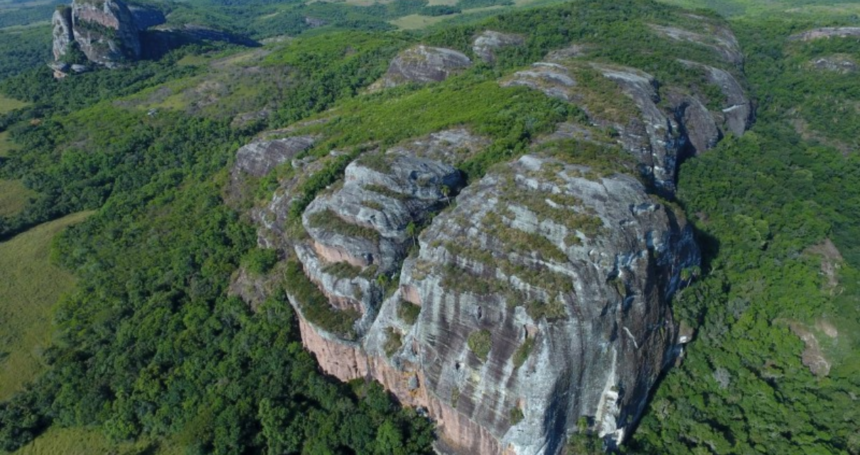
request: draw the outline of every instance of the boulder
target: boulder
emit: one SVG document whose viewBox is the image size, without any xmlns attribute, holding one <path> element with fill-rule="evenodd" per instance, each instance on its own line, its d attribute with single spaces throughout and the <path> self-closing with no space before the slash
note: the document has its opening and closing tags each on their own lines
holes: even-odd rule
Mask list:
<svg viewBox="0 0 860 455">
<path fill-rule="evenodd" d="M 503 33 L 490 30 L 485 30 L 474 38 L 472 46 L 473 52 L 486 63 L 494 63 L 496 58 L 493 51 L 507 47 L 520 46 L 526 42 L 522 35 Z"/>
<path fill-rule="evenodd" d="M 716 26 L 703 23 L 694 23 L 693 25 L 698 25 L 704 28 L 701 33 L 677 27 L 652 24 L 651 27 L 658 35 L 669 38 L 676 41 L 682 41 L 691 43 L 709 48 L 727 62 L 737 65 L 742 64 L 744 59 L 740 46 L 735 36 L 728 27 Z"/>
<path fill-rule="evenodd" d="M 408 83 L 421 83 L 440 82 L 470 66 L 473 62 L 464 54 L 455 50 L 421 45 L 417 45 L 401 52 L 392 60 L 386 73 L 381 80 L 373 84 L 370 90 L 375 90 L 393 87 Z"/>
<path fill-rule="evenodd" d="M 256 177 L 261 177 L 266 175 L 279 165 L 292 159 L 300 153 L 311 148 L 318 138 L 314 136 L 294 136 L 286 138 L 253 142 L 240 148 L 237 152 L 233 173 L 241 172 Z"/>
</svg>

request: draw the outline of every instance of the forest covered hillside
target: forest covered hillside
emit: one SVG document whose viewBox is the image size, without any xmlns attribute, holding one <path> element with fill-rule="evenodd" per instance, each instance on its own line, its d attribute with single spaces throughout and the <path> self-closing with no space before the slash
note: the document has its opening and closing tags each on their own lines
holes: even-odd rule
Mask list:
<svg viewBox="0 0 860 455">
<path fill-rule="evenodd" d="M 141 41 L 193 23 L 243 40 L 157 41 L 170 44 L 109 69 L 97 65 L 59 80 L 46 64 L 52 59 L 51 3 L 0 2 L 0 409 L 0 449 L 10 453 L 206 453 L 591 453 L 860 453 L 860 139 L 860 5 L 833 1 L 544 1 L 243 2 L 204 0 L 128 4 L 164 14 L 164 24 L 139 31 Z M 98 34 L 117 40 L 107 27 Z"/>
</svg>

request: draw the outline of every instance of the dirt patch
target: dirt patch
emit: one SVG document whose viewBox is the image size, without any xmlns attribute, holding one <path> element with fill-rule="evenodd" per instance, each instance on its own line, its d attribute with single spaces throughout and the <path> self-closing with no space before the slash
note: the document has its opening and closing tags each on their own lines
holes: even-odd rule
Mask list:
<svg viewBox="0 0 860 455">
<path fill-rule="evenodd" d="M 828 375 L 830 371 L 831 365 L 824 355 L 819 342 L 815 335 L 805 325 L 798 322 L 790 322 L 789 327 L 793 333 L 803 341 L 806 347 L 801 356 L 802 363 L 815 375 L 819 377 L 823 377 Z"/>
<path fill-rule="evenodd" d="M 839 284 L 838 277 L 838 273 L 844 261 L 843 257 L 835 245 L 830 239 L 826 239 L 825 241 L 817 245 L 812 246 L 806 249 L 805 253 L 811 255 L 819 256 L 821 259 L 820 273 L 825 277 L 826 281 L 824 287 L 832 296 L 837 290 Z"/>
</svg>

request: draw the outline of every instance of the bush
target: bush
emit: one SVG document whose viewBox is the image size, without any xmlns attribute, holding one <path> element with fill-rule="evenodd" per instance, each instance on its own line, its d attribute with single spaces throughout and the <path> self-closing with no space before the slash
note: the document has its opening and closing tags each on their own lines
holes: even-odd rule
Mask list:
<svg viewBox="0 0 860 455">
<path fill-rule="evenodd" d="M 278 261 L 278 256 L 276 251 L 267 249 L 254 248 L 247 253 L 243 259 L 242 262 L 246 269 L 252 273 L 259 275 L 264 274 L 271 270 Z"/>
<path fill-rule="evenodd" d="M 413 326 L 416 323 L 421 311 L 421 307 L 413 303 L 404 300 L 400 300 L 397 310 L 398 316 L 405 322 Z"/>
<path fill-rule="evenodd" d="M 468 348 L 482 361 L 486 361 L 491 350 L 492 344 L 492 338 L 490 330 L 483 329 L 471 333 L 467 340 Z"/>
</svg>

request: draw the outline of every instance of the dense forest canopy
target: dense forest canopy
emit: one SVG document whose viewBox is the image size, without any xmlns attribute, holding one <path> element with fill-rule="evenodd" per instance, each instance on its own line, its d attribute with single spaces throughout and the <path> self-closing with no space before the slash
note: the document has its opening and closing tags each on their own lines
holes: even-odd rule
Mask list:
<svg viewBox="0 0 860 455">
<path fill-rule="evenodd" d="M 704 257 L 700 278 L 674 298 L 673 315 L 696 333 L 679 364 L 665 375 L 635 433 L 620 450 L 627 453 L 860 453 L 860 217 L 860 87 L 856 71 L 835 71 L 815 62 L 833 58 L 860 64 L 860 40 L 856 37 L 802 41 L 791 36 L 821 26 L 856 25 L 860 8 L 851 2 L 796 0 L 780 6 L 791 14 L 770 15 L 772 2 L 671 0 L 672 6 L 643 0 L 606 3 L 582 0 L 559 6 L 517 2 L 515 11 L 503 12 L 510 2 L 460 0 L 445 10 L 424 0 L 404 0 L 360 6 L 349 2 L 220 1 L 154 2 L 169 11 L 168 21 L 208 23 L 263 43 L 258 49 L 220 43 L 195 44 L 116 70 L 99 70 L 55 82 L 45 63 L 50 55 L 49 4 L 29 8 L 0 0 L 0 182 L 17 182 L 30 191 L 14 214 L 0 210 L 0 242 L 7 242 L 47 222 L 84 211 L 94 212 L 53 240 L 52 261 L 74 275 L 78 284 L 54 306 L 52 344 L 39 355 L 43 365 L 37 379 L 0 404 L 0 449 L 14 453 L 51 428 L 97 428 L 114 444 L 136 439 L 140 453 L 404 453 L 431 453 L 434 424 L 414 410 L 400 407 L 377 383 L 361 381 L 343 385 L 324 375 L 301 345 L 296 320 L 282 288 L 254 310 L 226 290 L 240 266 L 257 275 L 290 272 L 259 247 L 246 210 L 270 197 L 277 178 L 293 178 L 287 166 L 253 184 L 249 198 L 236 204 L 225 189 L 235 151 L 262 131 L 325 118 L 329 109 L 338 110 L 338 121 L 307 126 L 326 131 L 328 140 L 305 153 L 322 157 L 335 147 L 357 156 L 369 141 L 385 145 L 454 125 L 470 123 L 493 144 L 460 168 L 473 182 L 493 166 L 523 154 L 532 139 L 552 130 L 555 124 L 585 115 L 577 108 L 526 90 L 502 93 L 496 79 L 542 58 L 547 52 L 580 40 L 599 42 L 595 58 L 605 63 L 636 65 L 673 84 L 694 86 L 697 74 L 664 62 L 704 56 L 708 50 L 678 43 L 642 57 L 651 35 L 646 24 L 678 19 L 678 6 L 714 9 L 726 16 L 745 53 L 742 71 L 756 102 L 756 123 L 744 137 L 727 136 L 713 150 L 682 163 L 676 202 L 694 225 Z M 408 85 L 381 93 L 365 94 L 398 51 L 418 42 L 471 52 L 471 38 L 482 29 L 501 29 L 530 36 L 525 47 L 503 50 L 497 66 L 479 65 L 449 81 L 428 87 Z M 296 214 L 321 190 L 341 178 L 346 161 L 335 161 L 304 184 Z M 397 32 L 397 20 L 416 15 L 443 19 L 423 31 Z M 593 439 L 571 440 L 570 453 L 599 450 Z M 810 355 L 827 362 L 827 372 L 808 368 Z M 241 114 L 262 109 L 268 114 L 238 123 Z M 213 95 L 195 89 L 205 85 L 227 88 Z M 602 160 L 582 153 L 584 165 Z M 316 28 L 307 16 L 326 20 Z"/>
</svg>

